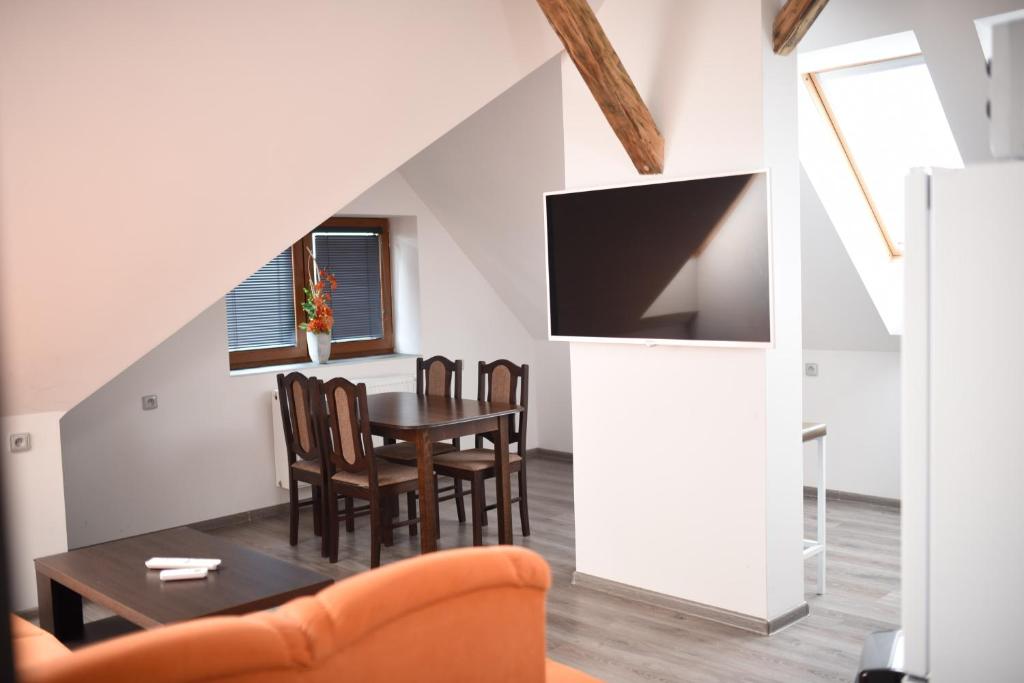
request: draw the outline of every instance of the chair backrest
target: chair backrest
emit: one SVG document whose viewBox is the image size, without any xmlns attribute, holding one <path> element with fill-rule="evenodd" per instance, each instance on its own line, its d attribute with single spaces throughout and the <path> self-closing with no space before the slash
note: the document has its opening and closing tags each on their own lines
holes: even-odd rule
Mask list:
<svg viewBox="0 0 1024 683">
<path fill-rule="evenodd" d="M 314 420 L 311 399 L 316 378 L 310 378 L 298 372 L 294 372 L 287 375 L 277 374 L 278 397 L 285 441 L 289 462 L 294 462 L 296 458 L 307 459 L 316 459 L 320 457 L 320 452 Z"/>
<path fill-rule="evenodd" d="M 478 400 L 519 405 L 522 409 L 509 434 L 509 444 L 519 444 L 520 453 L 524 452 L 527 425 L 529 368 L 528 364 L 517 365 L 505 359 L 500 359 L 490 363 L 478 362 Z M 487 435 L 487 439 L 493 442 L 495 435 Z"/>
<path fill-rule="evenodd" d="M 327 382 L 317 381 L 316 388 L 317 421 L 321 428 L 323 449 L 332 468 L 352 472 L 369 471 L 373 475 L 373 446 L 369 427 L 366 386 L 361 383 L 357 385 L 343 378 L 336 378 Z"/>
<path fill-rule="evenodd" d="M 454 361 L 438 355 L 427 359 L 417 358 L 416 390 L 419 395 L 462 398 L 462 374 L 463 364 L 461 360 Z"/>
</svg>

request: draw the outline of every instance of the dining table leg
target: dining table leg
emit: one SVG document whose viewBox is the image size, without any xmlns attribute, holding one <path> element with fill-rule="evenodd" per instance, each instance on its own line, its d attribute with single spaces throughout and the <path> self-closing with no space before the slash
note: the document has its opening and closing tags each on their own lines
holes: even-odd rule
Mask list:
<svg viewBox="0 0 1024 683">
<path fill-rule="evenodd" d="M 511 495 L 509 457 L 509 423 L 512 417 L 500 417 L 498 421 L 498 438 L 495 450 L 496 477 L 495 481 L 499 539 L 499 544 L 512 544 Z"/>
<path fill-rule="evenodd" d="M 436 499 L 435 477 L 432 458 L 432 444 L 429 432 L 425 430 L 417 433 L 415 444 L 417 456 L 419 504 L 421 553 L 429 553 L 437 550 L 437 533 L 438 525 Z"/>
</svg>

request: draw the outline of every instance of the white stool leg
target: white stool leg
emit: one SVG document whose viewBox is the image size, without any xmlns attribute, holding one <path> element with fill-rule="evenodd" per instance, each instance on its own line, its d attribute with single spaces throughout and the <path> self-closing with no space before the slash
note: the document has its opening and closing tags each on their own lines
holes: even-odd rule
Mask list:
<svg viewBox="0 0 1024 683">
<path fill-rule="evenodd" d="M 818 441 L 818 465 L 817 526 L 816 540 L 820 545 L 821 549 L 819 556 L 817 574 L 817 594 L 825 595 L 826 567 L 826 500 L 827 496 L 826 477 L 826 447 L 825 443 L 826 437 L 822 436 Z"/>
</svg>

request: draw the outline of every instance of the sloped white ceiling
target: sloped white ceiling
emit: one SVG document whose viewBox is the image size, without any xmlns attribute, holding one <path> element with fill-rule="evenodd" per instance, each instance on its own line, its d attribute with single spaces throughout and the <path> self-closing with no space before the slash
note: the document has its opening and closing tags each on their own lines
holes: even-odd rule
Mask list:
<svg viewBox="0 0 1024 683">
<path fill-rule="evenodd" d="M 963 161 L 968 164 L 990 161 L 988 121 L 985 112 L 988 89 L 984 55 L 974 20 L 1023 8 L 1024 0 L 981 0 L 938 2 L 931 0 L 831 0 L 800 45 L 801 54 L 911 32 L 924 57 L 941 103 Z M 840 224 L 844 244 L 855 265 L 860 279 L 888 329 L 897 334 L 902 331 L 903 307 L 902 261 L 891 261 L 884 249 L 875 249 L 878 255 L 874 256 L 866 235 Z M 823 152 L 821 130 L 813 131 L 814 126 L 801 124 L 801 145 L 809 145 L 812 151 Z M 826 196 L 826 188 L 819 188 L 834 218 L 866 223 L 853 218 L 846 207 Z M 824 156 L 801 154 L 815 183 L 822 176 Z M 814 108 L 808 97 L 800 99 L 803 115 Z M 819 119 L 815 111 L 809 117 Z M 814 190 L 807 184 L 805 192 Z"/>
<path fill-rule="evenodd" d="M 963 159 L 967 164 L 991 159 L 988 143 L 988 121 L 984 112 L 988 89 L 984 56 L 974 23 L 975 19 L 1024 8 L 1024 0 L 831 0 L 800 44 L 801 52 L 913 30 L 919 43 Z"/>
<path fill-rule="evenodd" d="M 546 340 L 546 294 L 542 196 L 545 191 L 561 190 L 564 183 L 560 59 L 554 58 L 403 165 L 401 173 L 534 337 Z"/>
<path fill-rule="evenodd" d="M 263 0 L 186 0 L 162 3 L 37 0 L 0 5 L 0 295 L 4 415 L 68 409 L 190 320 L 273 255 L 551 57 L 560 47 L 535 3 L 518 0 L 465 0 L 439 3 L 314 0 L 298 3 Z"/>
<path fill-rule="evenodd" d="M 854 265 L 806 174 L 801 170 L 801 245 L 803 328 L 803 345 L 805 349 L 834 350 L 893 351 L 899 350 L 899 337 L 889 334 Z"/>
</svg>

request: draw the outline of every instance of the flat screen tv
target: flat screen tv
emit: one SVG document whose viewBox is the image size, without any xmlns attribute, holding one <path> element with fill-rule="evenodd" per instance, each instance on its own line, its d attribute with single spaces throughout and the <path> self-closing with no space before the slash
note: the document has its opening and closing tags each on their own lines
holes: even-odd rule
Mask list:
<svg viewBox="0 0 1024 683">
<path fill-rule="evenodd" d="M 768 172 L 759 172 L 544 194 L 548 287 L 549 335 L 552 340 L 765 347 L 772 343 L 772 280 L 771 275 Z"/>
</svg>

